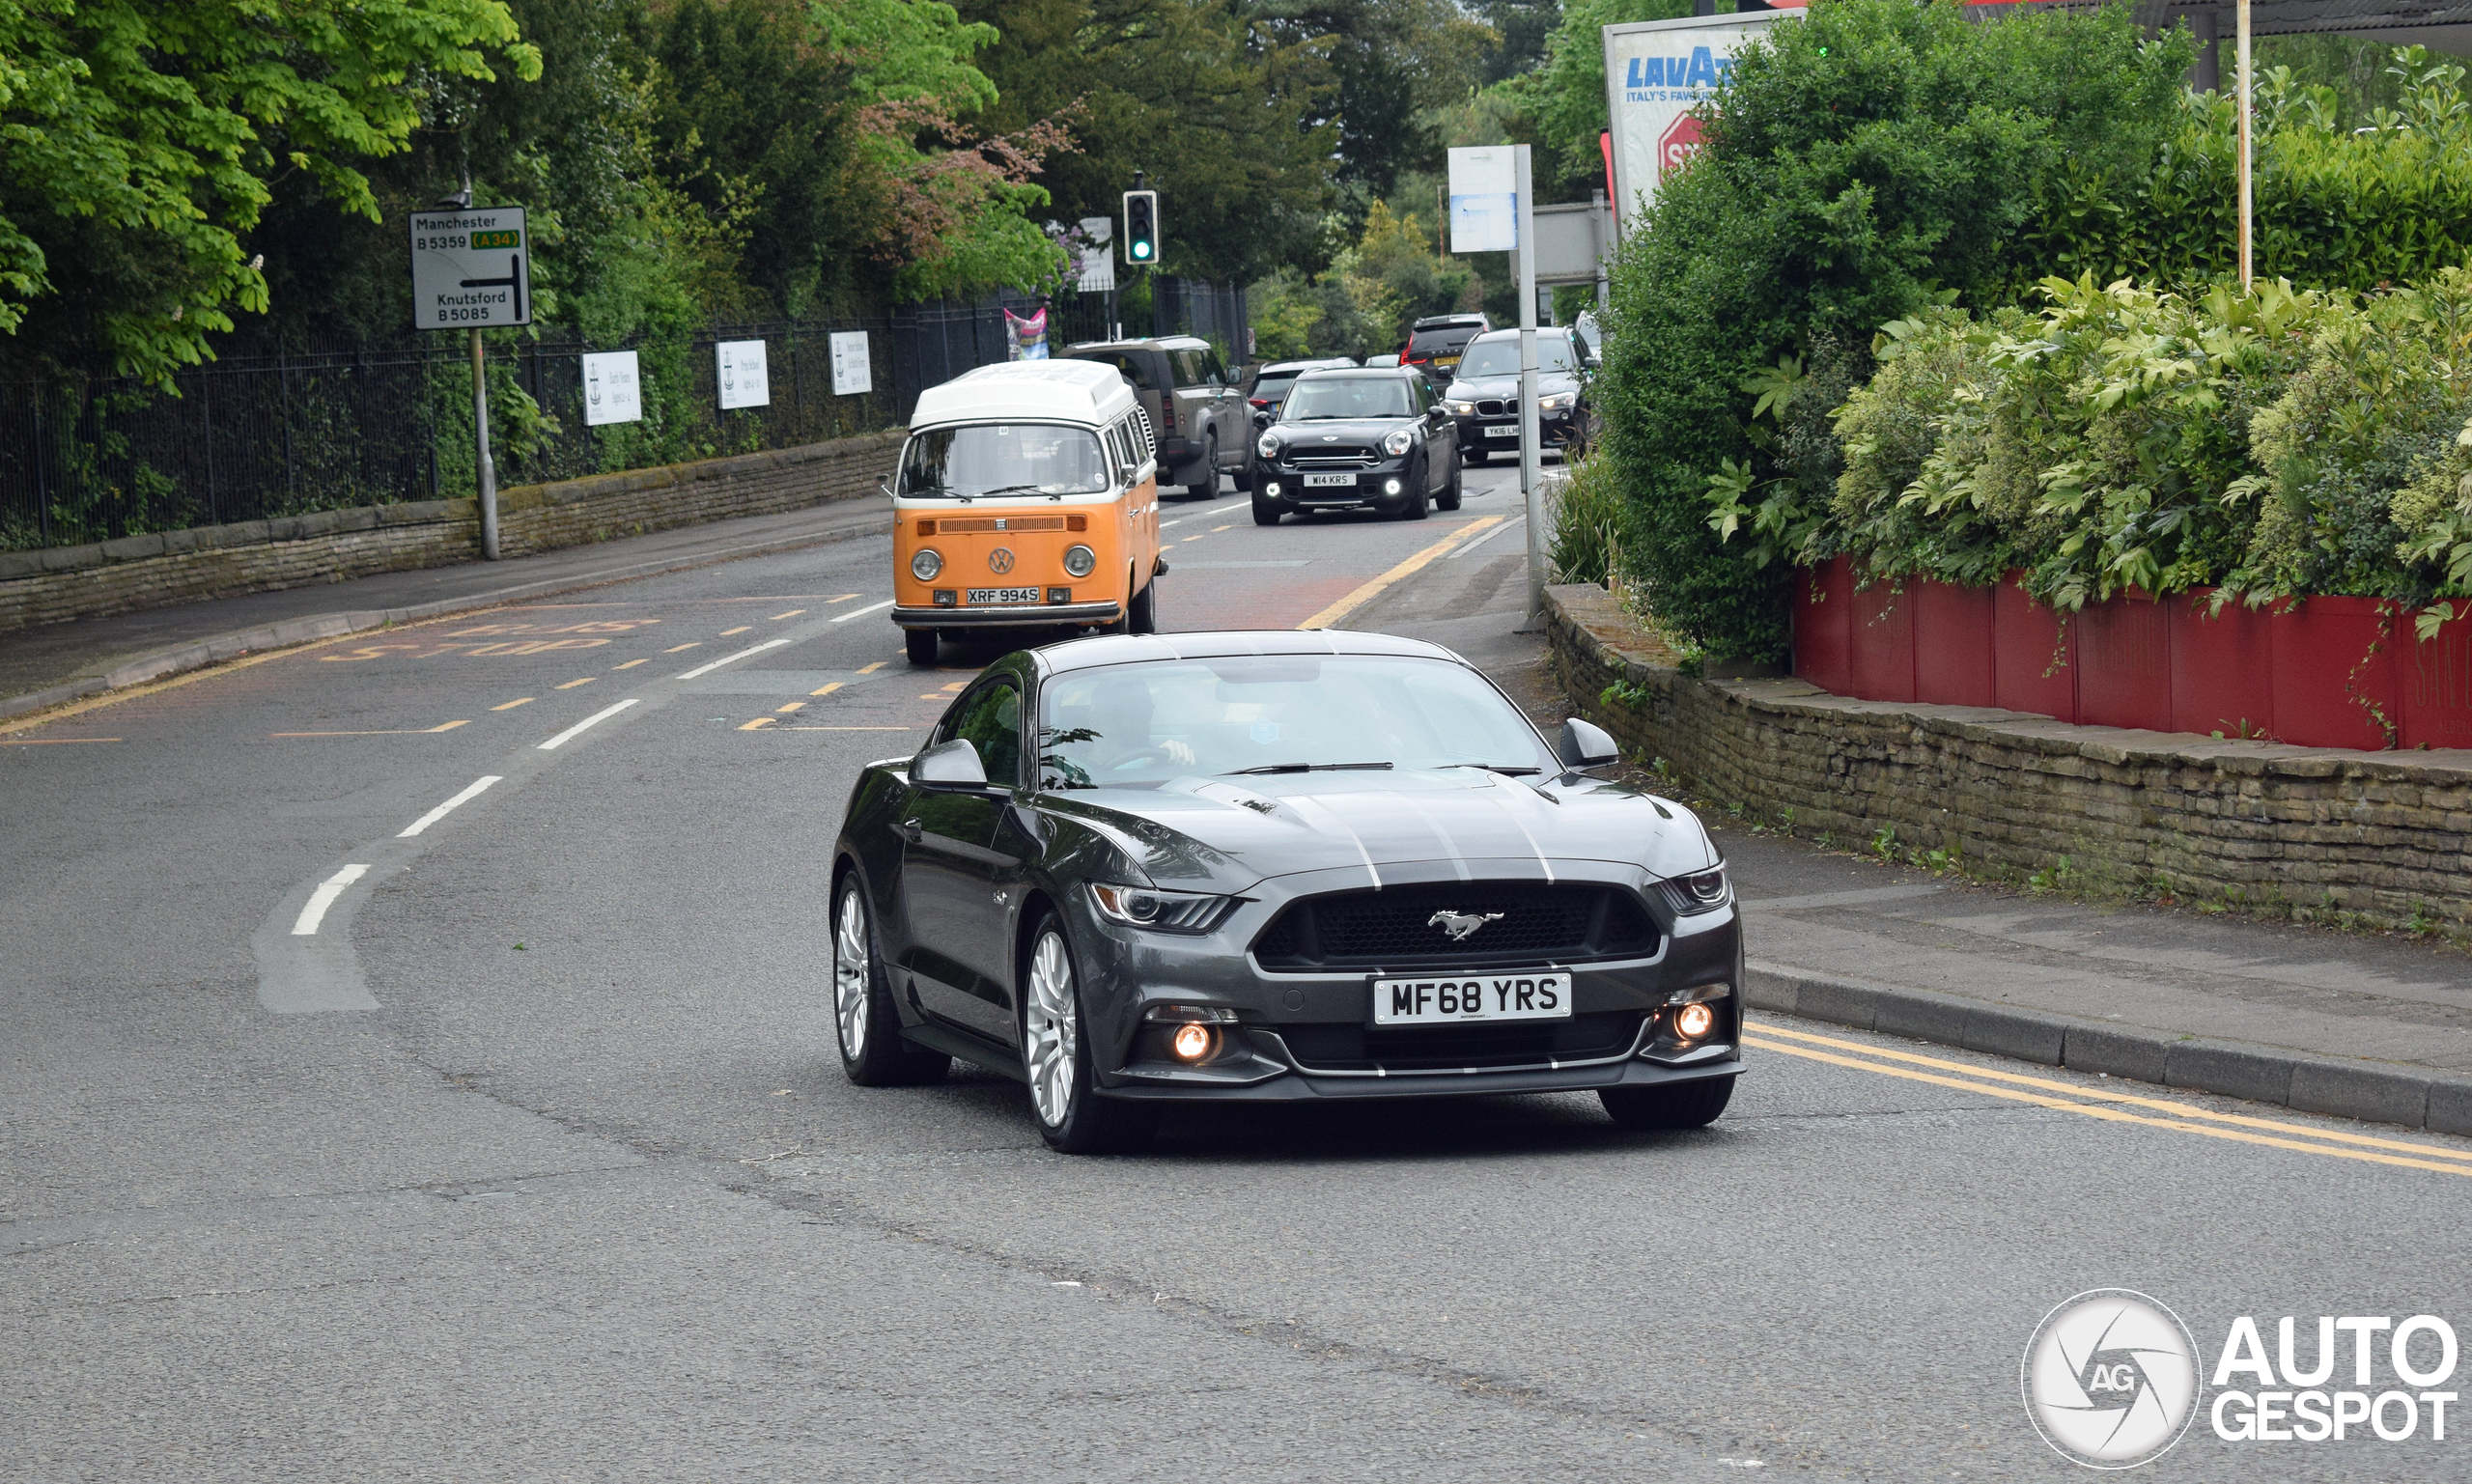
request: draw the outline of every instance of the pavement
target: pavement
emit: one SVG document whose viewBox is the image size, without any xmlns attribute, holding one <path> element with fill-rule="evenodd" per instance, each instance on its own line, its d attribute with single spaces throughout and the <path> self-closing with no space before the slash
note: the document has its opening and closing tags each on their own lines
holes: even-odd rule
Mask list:
<svg viewBox="0 0 2472 1484">
<path fill-rule="evenodd" d="M 1585 1094 L 1176 1112 L 1144 1157 L 1070 1160 L 1044 1149 L 1018 1086 L 968 1067 L 933 1088 L 856 1088 L 833 1057 L 823 914 L 829 842 L 861 763 L 909 751 L 994 646 L 956 646 L 934 670 L 910 668 L 885 618 L 890 539 L 860 535 L 298 646 L 63 712 L 0 739 L 0 1470 L 9 1479 L 985 1479 L 2013 1478 L 2079 1476 L 2041 1442 L 2019 1402 L 2019 1358 L 2039 1318 L 2089 1288 L 2134 1287 L 2172 1306 L 2209 1363 L 2239 1318 L 2294 1315 L 2310 1356 L 2317 1315 L 2472 1317 L 2472 1141 L 2151 1083 L 1885 1029 L 1770 1010 L 1750 1019 L 1750 1067 L 1724 1119 L 1688 1134 L 1622 1131 Z M 2434 1056 L 2460 959 L 2424 945 L 2008 895 L 1737 828 L 1719 815 L 1757 959 L 1781 971 L 1987 1004 L 2071 983 L 2085 1021 L 2211 1007 L 2187 1033 L 2370 1034 L 2391 1011 L 2429 1016 L 2430 1043 L 2361 1047 Z M 1441 639 L 1475 658 L 1542 717 L 1559 714 L 1533 636 L 1520 636 L 1522 524 L 1499 472 L 1455 516 L 1252 527 L 1240 497 L 1170 502 L 1166 629 L 1336 621 Z M 2455 1434 L 2296 1444 L 2221 1439 L 2201 1414 L 2155 1479 L 2456 1479 Z M 2402 1386 L 2383 1345 L 2363 1351 L 2373 1391 Z"/>
</svg>

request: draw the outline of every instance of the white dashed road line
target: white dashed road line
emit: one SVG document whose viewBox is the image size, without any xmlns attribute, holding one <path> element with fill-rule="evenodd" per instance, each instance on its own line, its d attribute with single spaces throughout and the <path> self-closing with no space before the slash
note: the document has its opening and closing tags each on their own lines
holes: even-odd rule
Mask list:
<svg viewBox="0 0 2472 1484">
<path fill-rule="evenodd" d="M 428 827 L 441 820 L 458 807 L 475 798 L 502 779 L 502 775 L 486 775 L 432 810 L 400 832 L 398 838 L 407 838 L 419 835 Z"/>
<path fill-rule="evenodd" d="M 856 618 L 892 606 L 895 600 L 887 599 L 878 602 L 835 616 L 829 622 L 836 624 L 844 623 Z"/>
<path fill-rule="evenodd" d="M 366 874 L 369 868 L 366 864 L 349 864 L 318 886 L 304 905 L 291 931 L 296 937 L 314 936 L 327 911 L 348 887 Z"/>
<path fill-rule="evenodd" d="M 637 704 L 639 698 L 629 698 L 600 712 L 539 744 L 538 750 L 554 750 L 595 725 Z"/>
<path fill-rule="evenodd" d="M 740 659 L 775 648 L 795 642 L 792 638 L 779 638 L 763 642 L 728 656 L 709 661 L 673 678 L 680 680 L 693 679 Z"/>
</svg>

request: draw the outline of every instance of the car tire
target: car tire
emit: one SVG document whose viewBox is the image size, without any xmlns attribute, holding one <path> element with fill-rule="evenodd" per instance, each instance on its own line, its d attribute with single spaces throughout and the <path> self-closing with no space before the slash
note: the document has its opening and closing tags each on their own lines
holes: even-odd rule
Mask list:
<svg viewBox="0 0 2472 1484">
<path fill-rule="evenodd" d="M 1441 510 L 1454 512 L 1461 508 L 1464 496 L 1464 469 L 1454 459 L 1447 485 L 1435 501 Z"/>
<path fill-rule="evenodd" d="M 1251 495 L 1251 508 L 1253 520 L 1257 525 L 1268 526 L 1278 524 L 1283 513 L 1281 507 L 1276 502 L 1257 492 Z"/>
<path fill-rule="evenodd" d="M 1079 1155 L 1131 1152 L 1147 1145 L 1156 1130 L 1157 1110 L 1153 1106 L 1099 1095 L 1092 1071 L 1091 1050 L 1079 994 L 1077 963 L 1060 920 L 1051 911 L 1034 928 L 1021 984 L 1023 1065 L 1028 1076 L 1033 1116 L 1047 1144 L 1060 1153 Z"/>
<path fill-rule="evenodd" d="M 902 1038 L 898 1013 L 877 953 L 871 906 L 859 876 L 854 871 L 845 875 L 837 890 L 831 923 L 831 981 L 836 1039 L 845 1074 L 857 1085 L 875 1087 L 928 1084 L 941 1080 L 950 1069 L 950 1056 L 917 1048 Z"/>
<path fill-rule="evenodd" d="M 1421 520 L 1427 518 L 1430 513 L 1431 499 L 1426 488 L 1424 471 L 1419 470 L 1414 478 L 1409 481 L 1411 491 L 1410 497 L 1399 513 L 1400 518 L 1407 520 Z"/>
<path fill-rule="evenodd" d="M 1668 1085 L 1602 1088 L 1597 1093 L 1608 1116 L 1625 1128 L 1641 1130 L 1686 1130 L 1703 1127 L 1715 1121 L 1728 1105 L 1735 1078 L 1729 1076 Z"/>
<path fill-rule="evenodd" d="M 1215 497 L 1218 491 L 1219 465 L 1219 445 L 1215 432 L 1207 439 L 1200 464 L 1200 480 L 1186 487 L 1190 495 L 1206 499 Z"/>
<path fill-rule="evenodd" d="M 931 665 L 936 662 L 940 636 L 939 630 L 913 628 L 905 630 L 905 647 L 909 661 L 915 665 Z"/>
<path fill-rule="evenodd" d="M 1490 456 L 1488 451 L 1482 448 L 1468 450 L 1465 456 L 1466 462 L 1481 465 L 1487 463 Z"/>
<path fill-rule="evenodd" d="M 1146 583 L 1129 600 L 1127 619 L 1127 632 L 1134 634 L 1150 634 L 1156 632 L 1155 596 L 1156 592 L 1156 577 Z"/>
</svg>

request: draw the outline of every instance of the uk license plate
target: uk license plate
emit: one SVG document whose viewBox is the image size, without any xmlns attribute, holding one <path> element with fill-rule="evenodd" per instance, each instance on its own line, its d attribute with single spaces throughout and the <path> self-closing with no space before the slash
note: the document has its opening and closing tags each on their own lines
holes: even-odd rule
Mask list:
<svg viewBox="0 0 2472 1484">
<path fill-rule="evenodd" d="M 1522 972 L 1444 977 L 1379 978 L 1372 981 L 1373 1022 L 1376 1025 L 1416 1025 L 1567 1019 L 1573 1016 L 1569 974 Z"/>
<path fill-rule="evenodd" d="M 1485 436 L 1492 438 L 1516 438 L 1519 434 L 1519 427 L 1515 424 L 1487 426 L 1484 431 Z"/>
<path fill-rule="evenodd" d="M 974 605 L 993 604 L 1039 603 L 1044 598 L 1043 590 L 1036 587 L 984 588 L 967 590 L 968 602 Z"/>
<path fill-rule="evenodd" d="M 1353 488 L 1357 482 L 1357 476 L 1350 473 L 1309 473 L 1303 476 L 1303 484 L 1308 488 Z"/>
</svg>

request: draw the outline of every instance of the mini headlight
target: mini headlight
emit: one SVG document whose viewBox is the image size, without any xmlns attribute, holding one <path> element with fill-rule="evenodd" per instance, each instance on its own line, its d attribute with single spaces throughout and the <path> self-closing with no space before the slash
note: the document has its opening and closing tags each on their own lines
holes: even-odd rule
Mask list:
<svg viewBox="0 0 2472 1484">
<path fill-rule="evenodd" d="M 911 563 L 911 570 L 916 580 L 931 581 L 941 573 L 943 563 L 940 553 L 932 548 L 921 548 L 913 554 Z"/>
<path fill-rule="evenodd" d="M 1449 410 L 1456 415 L 1463 416 L 1475 415 L 1476 409 L 1475 402 L 1467 401 L 1461 401 L 1448 403 Z"/>
<path fill-rule="evenodd" d="M 1282 446 L 1282 441 L 1276 434 L 1266 433 L 1257 440 L 1256 449 L 1258 455 L 1265 460 L 1276 460 Z"/>
<path fill-rule="evenodd" d="M 1077 578 L 1084 577 L 1090 574 L 1096 565 L 1096 555 L 1090 547 L 1078 544 L 1069 547 L 1063 557 L 1063 566 L 1068 574 Z"/>
<path fill-rule="evenodd" d="M 1103 915 L 1117 922 L 1153 931 L 1187 934 L 1208 933 L 1234 906 L 1237 898 L 1222 895 L 1099 883 L 1089 886 L 1093 901 Z"/>
<path fill-rule="evenodd" d="M 1411 428 L 1401 427 L 1385 437 L 1381 446 L 1386 454 L 1392 457 L 1406 456 L 1414 442 L 1414 432 Z"/>
<path fill-rule="evenodd" d="M 1687 915 L 1711 911 L 1726 906 L 1730 899 L 1730 889 L 1726 866 L 1721 864 L 1713 869 L 1669 880 L 1662 884 L 1676 912 Z"/>
</svg>

